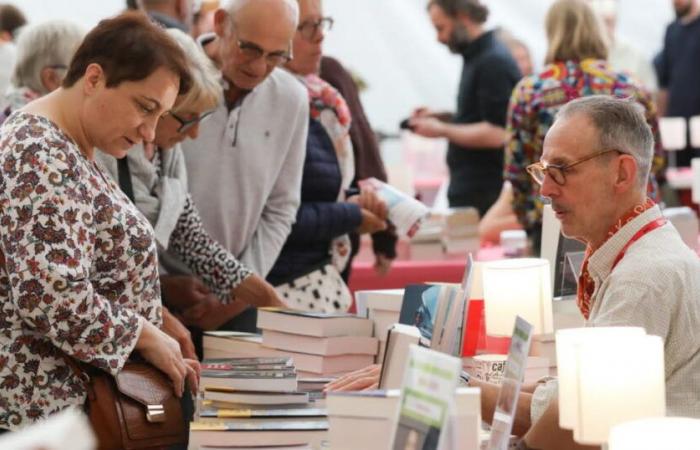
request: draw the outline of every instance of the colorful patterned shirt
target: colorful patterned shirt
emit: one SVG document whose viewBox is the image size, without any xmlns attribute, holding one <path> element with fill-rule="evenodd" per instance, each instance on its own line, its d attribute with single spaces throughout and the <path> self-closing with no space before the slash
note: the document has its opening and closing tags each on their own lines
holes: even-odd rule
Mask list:
<svg viewBox="0 0 700 450">
<path fill-rule="evenodd" d="M 136 345 L 144 319 L 159 326 L 162 321 L 156 249 L 151 226 L 108 176 L 104 175 L 95 163 L 85 158 L 76 144 L 47 118 L 16 111 L 0 128 L 0 249 L 4 257 L 0 272 L 0 428 L 17 429 L 72 405 L 83 405 L 86 393 L 83 383 L 67 366 L 60 352 L 114 374 L 119 371 Z"/>
<path fill-rule="evenodd" d="M 633 97 L 644 107 L 647 120 L 654 134 L 655 142 L 650 184 L 650 197 L 655 198 L 656 175 L 663 169 L 664 157 L 659 134 L 656 109 L 649 94 L 634 80 L 627 74 L 614 72 L 604 60 L 586 59 L 579 62 L 569 61 L 550 64 L 540 73 L 523 78 L 514 89 L 510 102 L 508 114 L 506 152 L 506 162 L 504 178 L 512 183 L 513 191 L 513 207 L 518 219 L 528 232 L 537 231 L 541 225 L 543 203 L 539 193 L 539 187 L 530 177 L 526 170 L 527 166 L 540 160 L 545 135 L 554 121 L 556 113 L 567 102 L 583 96 L 598 95 L 612 95 L 622 98 Z"/>
</svg>

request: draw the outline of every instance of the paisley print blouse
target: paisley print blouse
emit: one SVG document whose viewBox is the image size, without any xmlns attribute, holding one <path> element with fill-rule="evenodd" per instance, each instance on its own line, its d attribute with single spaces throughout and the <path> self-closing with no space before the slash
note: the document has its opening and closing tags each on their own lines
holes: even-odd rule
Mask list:
<svg viewBox="0 0 700 450">
<path fill-rule="evenodd" d="M 127 199 L 113 181 L 102 173 L 95 163 L 85 158 L 76 144 L 47 118 L 17 111 L 0 127 L 0 249 L 4 258 L 0 265 L 0 428 L 17 429 L 71 405 L 83 405 L 86 392 L 81 381 L 66 365 L 60 352 L 114 374 L 120 370 L 132 351 L 141 332 L 142 318 L 159 326 L 161 322 L 160 290 L 153 230 L 147 221 Z"/>
</svg>

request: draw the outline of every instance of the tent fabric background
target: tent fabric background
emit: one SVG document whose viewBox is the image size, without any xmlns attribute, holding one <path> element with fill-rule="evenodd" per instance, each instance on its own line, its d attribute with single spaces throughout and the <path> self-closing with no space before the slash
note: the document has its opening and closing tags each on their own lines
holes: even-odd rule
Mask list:
<svg viewBox="0 0 700 450">
<path fill-rule="evenodd" d="M 435 40 L 435 34 L 425 9 L 428 0 L 323 0 L 326 14 L 335 18 L 335 26 L 325 42 L 325 53 L 337 57 L 352 71 L 358 74 L 367 82 L 368 88 L 362 95 L 369 118 L 375 128 L 388 132 L 395 132 L 401 119 L 409 115 L 414 107 L 426 105 L 436 109 L 453 110 L 461 63 L 460 58 L 451 54 Z M 665 27 L 673 19 L 671 0 L 619 0 L 618 35 L 634 45 L 650 59 L 661 47 Z M 545 51 L 545 40 L 543 28 L 544 16 L 552 0 L 481 0 L 492 9 L 488 27 L 502 26 L 530 46 L 536 68 L 540 67 Z M 119 12 L 124 8 L 125 0 L 8 0 L 24 11 L 32 22 L 57 18 L 75 20 L 87 27 L 93 26 L 99 19 Z"/>
</svg>

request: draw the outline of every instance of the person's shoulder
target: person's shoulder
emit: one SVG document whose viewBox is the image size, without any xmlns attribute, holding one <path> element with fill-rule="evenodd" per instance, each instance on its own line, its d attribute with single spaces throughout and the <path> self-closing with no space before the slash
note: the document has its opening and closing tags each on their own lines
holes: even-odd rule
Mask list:
<svg viewBox="0 0 700 450">
<path fill-rule="evenodd" d="M 639 283 L 659 285 L 664 281 L 675 284 L 692 281 L 696 288 L 700 288 L 700 259 L 696 253 L 685 244 L 672 224 L 668 224 L 641 238 L 638 245 L 631 246 L 613 273 L 619 277 L 636 279 Z"/>
<path fill-rule="evenodd" d="M 273 95 L 278 99 L 287 103 L 304 104 L 308 103 L 306 87 L 294 76 L 285 70 L 277 67 L 269 76 L 262 86 L 265 90 Z"/>
</svg>

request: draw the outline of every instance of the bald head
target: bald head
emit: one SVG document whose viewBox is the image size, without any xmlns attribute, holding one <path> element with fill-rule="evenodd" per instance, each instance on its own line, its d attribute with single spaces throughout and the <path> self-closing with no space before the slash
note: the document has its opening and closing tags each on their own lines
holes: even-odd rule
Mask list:
<svg viewBox="0 0 700 450">
<path fill-rule="evenodd" d="M 225 6 L 216 11 L 214 18 L 214 30 L 218 38 L 215 58 L 225 78 L 238 90 L 247 91 L 256 87 L 270 74 L 283 58 L 289 58 L 299 18 L 299 6 L 296 0 L 230 0 Z"/>
<path fill-rule="evenodd" d="M 245 23 L 251 21 L 263 22 L 267 24 L 280 21 L 285 22 L 295 29 L 298 24 L 299 16 L 299 6 L 297 0 L 230 0 L 224 8 L 233 20 L 235 24 Z"/>
</svg>

